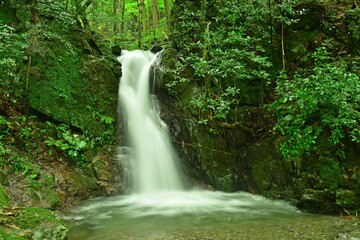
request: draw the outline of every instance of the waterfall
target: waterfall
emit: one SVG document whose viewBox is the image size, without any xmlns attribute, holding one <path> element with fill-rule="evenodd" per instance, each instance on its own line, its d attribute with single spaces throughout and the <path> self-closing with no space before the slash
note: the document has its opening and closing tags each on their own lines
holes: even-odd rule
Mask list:
<svg viewBox="0 0 360 240">
<path fill-rule="evenodd" d="M 119 99 L 125 121 L 129 146 L 119 147 L 118 158 L 124 171 L 125 184 L 131 185 L 133 194 L 92 199 L 75 208 L 65 217 L 73 226 L 69 239 L 77 240 L 120 239 L 209 239 L 219 238 L 234 239 L 265 239 L 269 232 L 277 239 L 296 239 L 300 236 L 295 229 L 293 237 L 289 237 L 289 228 L 303 230 L 305 235 L 308 231 L 305 223 L 309 223 L 307 215 L 301 215 L 297 209 L 282 201 L 273 201 L 263 197 L 243 192 L 229 193 L 196 189 L 185 191 L 177 168 L 176 157 L 170 143 L 166 124 L 161 120 L 159 115 L 160 111 L 155 96 L 150 93 L 150 67 L 156 60 L 156 56 L 150 52 L 135 50 L 137 51 L 125 52 L 118 59 L 122 63 L 123 73 L 120 84 L 119 93 Z M 317 223 L 320 217 L 316 216 Z M 314 239 L 311 235 L 308 239 Z M 277 234 L 282 231 L 282 235 Z"/>
<path fill-rule="evenodd" d="M 159 108 L 156 97 L 150 93 L 150 81 L 149 81 L 151 65 L 155 63 L 157 55 L 147 51 L 136 50 L 134 51 L 123 51 L 121 56 L 117 58 L 122 63 L 122 75 L 119 90 L 119 98 L 123 113 L 126 119 L 127 135 L 129 139 L 130 147 L 128 151 L 130 156 L 125 158 L 131 163 L 127 164 L 131 170 L 131 178 L 132 190 L 136 193 L 149 193 L 184 190 L 177 165 L 177 159 L 169 139 L 167 125 L 161 120 Z M 120 157 L 124 159 L 123 152 Z"/>
<path fill-rule="evenodd" d="M 119 99 L 123 112 L 129 146 L 119 147 L 118 158 L 122 163 L 125 178 L 132 187 L 133 194 L 92 199 L 71 211 L 65 218 L 74 225 L 69 239 L 75 240 L 124 239 L 211 239 L 224 237 L 228 239 L 267 239 L 265 230 L 274 229 L 274 238 L 288 239 L 289 220 L 300 219 L 294 226 L 301 226 L 301 230 L 306 233 L 307 229 L 301 220 L 302 216 L 297 209 L 282 201 L 273 201 L 263 197 L 243 192 L 229 193 L 196 189 L 185 191 L 177 168 L 176 157 L 170 143 L 166 124 L 160 119 L 156 97 L 150 94 L 150 83 L 149 79 L 151 65 L 156 61 L 156 56 L 150 52 L 136 51 L 126 52 L 118 58 L 123 68 L 119 91 Z M 282 230 L 283 235 L 277 235 Z M 242 237 L 246 232 L 248 237 Z M 253 237 L 255 233 L 259 237 Z"/>
</svg>

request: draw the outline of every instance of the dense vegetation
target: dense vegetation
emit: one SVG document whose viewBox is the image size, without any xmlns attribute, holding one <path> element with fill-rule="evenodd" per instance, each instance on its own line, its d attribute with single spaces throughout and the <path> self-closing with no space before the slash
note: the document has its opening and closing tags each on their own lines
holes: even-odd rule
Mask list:
<svg viewBox="0 0 360 240">
<path fill-rule="evenodd" d="M 294 160 L 318 151 L 322 146 L 321 142 L 329 136 L 329 142 L 336 150 L 330 154 L 339 157 L 345 157 L 343 142 L 347 139 L 359 143 L 359 55 L 358 45 L 359 33 L 353 26 L 359 18 L 359 10 L 349 8 L 344 17 L 348 25 L 343 31 L 349 31 L 349 39 L 343 40 L 354 45 L 350 46 L 337 42 L 336 36 L 320 41 L 305 52 L 300 61 L 287 55 L 293 54 L 284 39 L 287 33 L 283 30 L 293 31 L 302 26 L 295 25 L 304 18 L 308 16 L 309 6 L 320 7 L 330 3 L 323 2 L 315 3 L 311 1 L 285 1 L 279 4 L 259 0 L 250 2 L 244 1 L 231 2 L 223 1 L 201 1 L 201 6 L 196 13 L 184 5 L 179 19 L 174 19 L 177 23 L 177 27 L 173 32 L 175 48 L 181 49 L 173 71 L 174 79 L 167 84 L 176 96 L 176 88 L 179 83 L 195 80 L 201 88 L 197 98 L 192 101 L 194 112 L 199 118 L 199 123 L 207 123 L 213 119 L 231 124 L 237 123 L 230 113 L 232 108 L 236 110 L 241 104 L 270 105 L 270 110 L 274 110 L 279 120 L 274 129 L 284 136 L 281 151 L 286 159 Z M 273 103 L 273 96 L 261 96 L 261 91 L 258 87 L 253 91 L 249 90 L 249 85 L 269 88 L 277 84 L 275 91 L 277 95 Z M 194 17 L 200 24 L 194 26 Z"/>
<path fill-rule="evenodd" d="M 355 192 L 355 198 L 360 197 L 360 164 L 359 159 L 360 127 L 360 33 L 359 29 L 360 11 L 357 1 L 307 0 L 284 1 L 262 0 L 201 0 L 197 1 L 115 0 L 0 0 L 0 199 L 2 205 L 20 204 L 55 209 L 65 205 L 63 195 L 70 191 L 85 198 L 110 192 L 102 188 L 111 178 L 100 169 L 115 151 L 108 149 L 116 144 L 116 103 L 118 68 L 110 52 L 111 47 L 116 46 L 130 50 L 138 48 L 147 49 L 156 44 L 164 47 L 163 57 L 164 85 L 162 89 L 187 115 L 182 116 L 192 124 L 208 134 L 201 141 L 190 144 L 195 151 L 202 152 L 212 140 L 215 144 L 227 134 L 231 135 L 230 143 L 240 131 L 245 131 L 254 146 L 265 139 L 271 139 L 285 161 L 293 167 L 294 178 L 301 176 L 305 187 L 335 191 L 344 188 Z M 211 172 L 224 167 L 224 172 L 211 174 L 221 183 L 217 187 L 228 190 L 238 189 L 230 186 L 234 174 L 219 158 L 203 171 Z M 64 182 L 91 190 L 58 189 L 54 169 L 63 167 L 65 171 L 74 171 L 74 182 Z M 16 199 L 17 192 L 11 193 L 12 179 L 20 179 L 33 197 L 28 201 Z M 311 179 L 301 172 L 314 172 Z M 258 182 L 267 182 L 261 177 L 257 176 Z M 83 191 L 94 191 L 86 195 Z"/>
</svg>

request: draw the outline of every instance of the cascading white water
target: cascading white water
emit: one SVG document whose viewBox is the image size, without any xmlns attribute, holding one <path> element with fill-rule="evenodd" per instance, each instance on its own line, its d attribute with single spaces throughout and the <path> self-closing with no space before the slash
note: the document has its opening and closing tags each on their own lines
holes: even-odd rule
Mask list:
<svg viewBox="0 0 360 240">
<path fill-rule="evenodd" d="M 127 123 L 127 129 L 131 147 L 131 162 L 133 190 L 137 193 L 147 193 L 180 190 L 184 189 L 182 183 L 176 163 L 176 156 L 169 140 L 167 125 L 160 119 L 159 114 L 158 107 L 156 103 L 156 97 L 150 94 L 149 78 L 150 68 L 155 61 L 157 56 L 149 51 L 144 51 L 136 50 L 134 51 L 123 51 L 122 55 L 118 59 L 122 64 L 122 76 L 119 89 L 119 95 L 122 107 L 126 117 Z"/>
</svg>

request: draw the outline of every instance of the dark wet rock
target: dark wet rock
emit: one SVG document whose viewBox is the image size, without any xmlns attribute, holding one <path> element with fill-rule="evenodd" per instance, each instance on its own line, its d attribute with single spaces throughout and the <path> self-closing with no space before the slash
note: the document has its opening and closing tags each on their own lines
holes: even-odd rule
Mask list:
<svg viewBox="0 0 360 240">
<path fill-rule="evenodd" d="M 150 50 L 152 53 L 157 53 L 163 50 L 163 48 L 161 46 L 157 45 L 153 45 Z"/>
<path fill-rule="evenodd" d="M 111 49 L 112 54 L 114 54 L 116 56 L 120 56 L 122 51 L 121 47 L 117 45 L 116 46 L 112 46 Z"/>
</svg>

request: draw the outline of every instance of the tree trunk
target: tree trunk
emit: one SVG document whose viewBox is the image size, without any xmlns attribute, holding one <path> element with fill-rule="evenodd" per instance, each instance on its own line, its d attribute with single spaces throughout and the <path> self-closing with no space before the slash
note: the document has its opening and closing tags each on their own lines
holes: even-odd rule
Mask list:
<svg viewBox="0 0 360 240">
<path fill-rule="evenodd" d="M 121 33 L 123 34 L 125 31 L 124 22 L 125 8 L 126 0 L 121 0 Z"/>
<path fill-rule="evenodd" d="M 138 47 L 141 48 L 142 46 L 142 26 L 143 12 L 144 4 L 144 0 L 138 0 Z"/>
<path fill-rule="evenodd" d="M 118 23 L 116 19 L 117 13 L 118 4 L 118 0 L 113 0 L 113 20 L 114 18 L 113 22 L 114 20 L 113 25 L 113 35 L 117 34 L 118 30 Z"/>
<path fill-rule="evenodd" d="M 169 2 L 168 0 L 164 0 L 165 13 L 167 26 L 167 31 L 170 32 L 170 13 Z"/>
<path fill-rule="evenodd" d="M 146 0 L 146 29 L 149 30 L 150 28 L 150 7 L 149 0 Z"/>
<path fill-rule="evenodd" d="M 158 27 L 158 11 L 157 0 L 152 0 L 152 7 L 153 13 L 152 11 L 153 16 L 153 20 L 154 34 L 155 35 L 156 30 Z"/>
</svg>

